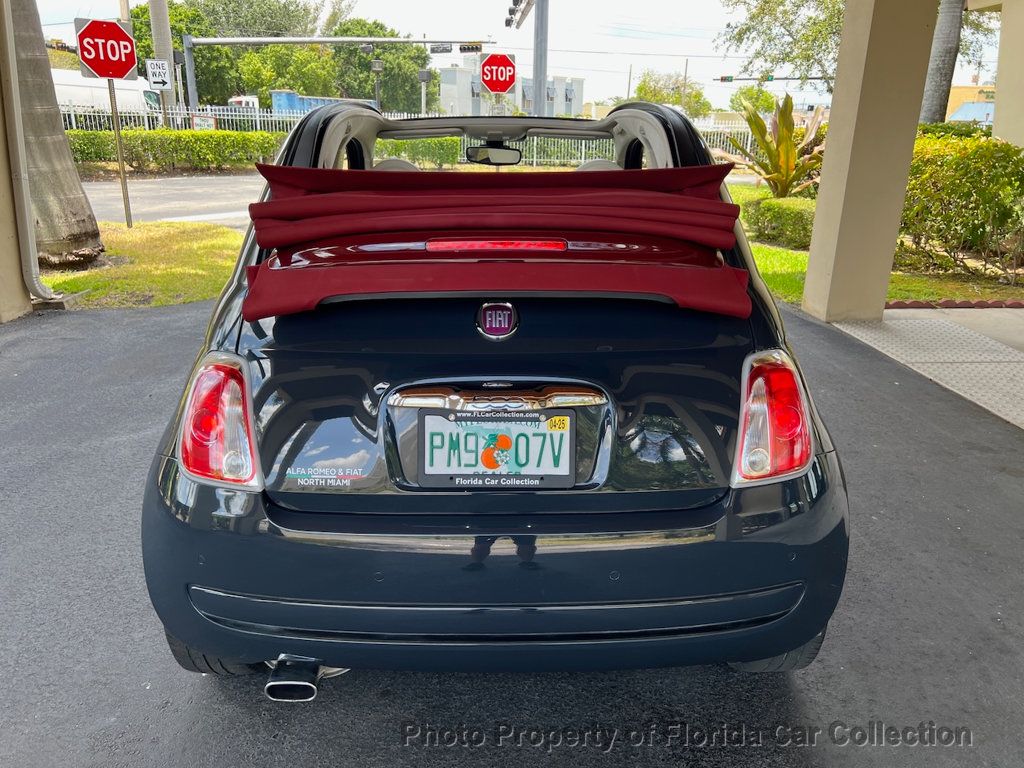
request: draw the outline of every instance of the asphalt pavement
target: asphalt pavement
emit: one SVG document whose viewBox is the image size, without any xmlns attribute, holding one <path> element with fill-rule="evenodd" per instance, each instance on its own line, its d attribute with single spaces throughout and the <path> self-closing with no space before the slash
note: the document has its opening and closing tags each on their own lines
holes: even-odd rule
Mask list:
<svg viewBox="0 0 1024 768">
<path fill-rule="evenodd" d="M 156 221 L 161 220 L 210 222 L 244 230 L 249 224 L 248 205 L 257 200 L 263 188 L 264 180 L 254 170 L 252 174 L 167 177 L 151 179 L 129 179 L 129 195 L 134 221 Z M 124 222 L 124 209 L 120 184 L 116 181 L 95 181 L 82 184 L 98 221 Z"/>
<path fill-rule="evenodd" d="M 0 689 L 0 766 L 15 768 L 66 766 L 358 766 L 534 766 L 543 758 L 556 765 L 886 766 L 1019 766 L 1024 717 L 1024 567 L 1024 432 L 836 330 L 787 311 L 787 325 L 814 394 L 844 459 L 853 510 L 853 542 L 847 586 L 820 657 L 810 669 L 793 675 L 743 676 L 712 667 L 583 674 L 425 674 L 355 671 L 325 684 L 311 705 L 274 705 L 261 695 L 262 679 L 223 680 L 182 672 L 171 658 L 147 598 L 141 567 L 138 512 L 149 460 L 200 344 L 210 303 L 160 309 L 47 313 L 0 326 L 0 585 L 0 645 L 5 659 Z M 829 742 L 875 721 L 902 729 L 922 723 L 971 729 L 970 747 L 835 746 Z M 695 728 L 722 725 L 771 734 L 754 746 L 708 746 Z M 799 726 L 822 729 L 816 746 L 781 745 L 779 734 L 797 740 Z M 403 734 L 418 729 L 421 736 L 403 746 Z M 681 742 L 689 723 L 691 745 Z"/>
<path fill-rule="evenodd" d="M 129 180 L 129 193 L 134 220 L 140 221 L 193 221 L 217 223 L 244 231 L 249 224 L 248 205 L 257 200 L 263 189 L 263 179 L 254 171 L 249 174 L 188 176 Z M 98 221 L 124 222 L 124 208 L 119 181 L 95 181 L 82 184 Z M 751 183 L 753 176 L 734 173 L 729 179 L 730 183 Z"/>
</svg>

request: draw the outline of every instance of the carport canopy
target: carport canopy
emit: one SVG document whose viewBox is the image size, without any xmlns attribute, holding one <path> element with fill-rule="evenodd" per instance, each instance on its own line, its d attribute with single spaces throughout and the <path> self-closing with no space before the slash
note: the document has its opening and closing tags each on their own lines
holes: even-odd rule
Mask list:
<svg viewBox="0 0 1024 768">
<path fill-rule="evenodd" d="M 835 89 L 802 307 L 814 316 L 830 322 L 880 319 L 883 312 L 906 189 L 937 13 L 937 0 L 847 0 Z M 1002 19 L 994 135 L 1024 146 L 1024 0 L 969 0 L 969 7 L 976 10 L 1002 10 Z"/>
</svg>

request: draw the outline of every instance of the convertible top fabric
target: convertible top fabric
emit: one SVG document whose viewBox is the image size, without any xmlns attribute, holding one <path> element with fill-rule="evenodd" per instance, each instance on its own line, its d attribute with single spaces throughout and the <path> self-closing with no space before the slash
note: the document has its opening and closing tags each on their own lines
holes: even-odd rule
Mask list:
<svg viewBox="0 0 1024 768">
<path fill-rule="evenodd" d="M 258 245 L 286 255 L 307 247 L 342 245 L 355 239 L 394 242 L 415 238 L 513 237 L 529 231 L 531 237 L 561 238 L 568 232 L 583 232 L 615 242 L 630 242 L 629 236 L 677 240 L 681 254 L 696 246 L 710 254 L 702 266 L 666 251 L 663 260 L 637 259 L 633 264 L 627 251 L 607 256 L 593 255 L 583 264 L 577 254 L 552 259 L 552 254 L 459 252 L 443 259 L 399 260 L 332 259 L 306 268 L 271 267 L 271 258 L 248 270 L 249 290 L 242 308 L 246 321 L 313 309 L 322 301 L 389 295 L 475 295 L 550 294 L 641 295 L 671 300 L 683 307 L 741 317 L 751 314 L 746 271 L 726 266 L 712 254 L 734 246 L 738 207 L 720 200 L 720 188 L 732 165 L 632 171 L 485 173 L 352 171 L 257 165 L 272 189 L 270 200 L 249 206 Z"/>
<path fill-rule="evenodd" d="M 515 231 L 524 229 L 557 232 L 572 230 L 667 237 L 720 250 L 735 246 L 734 226 L 740 209 L 719 199 L 720 185 L 733 166 L 718 165 L 673 169 L 568 173 L 475 173 L 348 171 L 257 165 L 271 186 L 271 200 L 249 206 L 258 244 L 264 248 L 280 248 L 338 237 L 431 230 L 450 235 L 466 229 Z"/>
</svg>

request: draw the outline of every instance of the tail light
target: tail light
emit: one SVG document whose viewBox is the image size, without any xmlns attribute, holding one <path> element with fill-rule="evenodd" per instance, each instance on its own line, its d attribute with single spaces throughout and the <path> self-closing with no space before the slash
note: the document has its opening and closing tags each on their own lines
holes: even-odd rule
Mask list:
<svg viewBox="0 0 1024 768">
<path fill-rule="evenodd" d="M 260 485 L 248 390 L 240 361 L 226 355 L 212 355 L 200 367 L 192 379 L 182 423 L 179 447 L 181 465 L 185 472 L 199 480 L 232 486 L 256 488 Z"/>
<path fill-rule="evenodd" d="M 809 466 L 812 456 L 811 430 L 807 403 L 795 365 L 786 353 L 777 350 L 755 354 L 747 359 L 744 369 L 740 430 L 733 473 L 733 485 L 755 484 L 764 481 L 774 481 L 800 474 Z"/>
</svg>

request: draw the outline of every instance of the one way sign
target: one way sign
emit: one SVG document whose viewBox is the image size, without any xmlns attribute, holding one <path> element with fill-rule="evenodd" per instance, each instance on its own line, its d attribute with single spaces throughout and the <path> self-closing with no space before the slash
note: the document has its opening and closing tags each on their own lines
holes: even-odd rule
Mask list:
<svg viewBox="0 0 1024 768">
<path fill-rule="evenodd" d="M 163 91 L 169 91 L 173 90 L 173 86 L 170 75 L 170 66 L 168 60 L 152 59 L 147 59 L 145 63 L 146 67 L 147 79 L 153 89 Z"/>
</svg>

